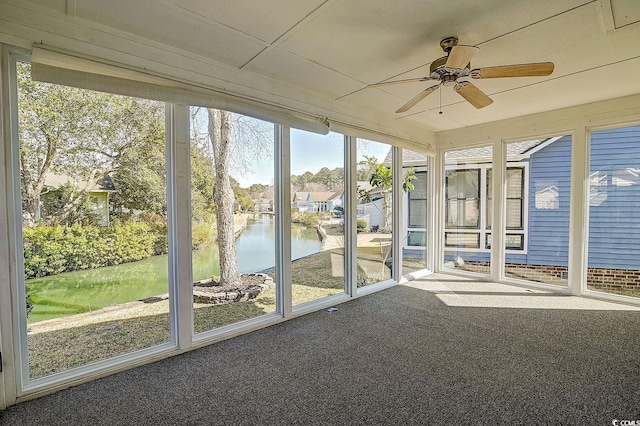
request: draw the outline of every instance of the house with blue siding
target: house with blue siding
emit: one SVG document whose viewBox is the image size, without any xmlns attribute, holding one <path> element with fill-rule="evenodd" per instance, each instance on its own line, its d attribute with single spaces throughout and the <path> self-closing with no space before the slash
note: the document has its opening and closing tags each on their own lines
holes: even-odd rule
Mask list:
<svg viewBox="0 0 640 426">
<path fill-rule="evenodd" d="M 536 281 L 538 275 L 552 276 L 560 280 L 566 279 L 568 265 L 571 161 L 572 140 L 571 135 L 551 138 L 507 144 L 505 262 L 507 275 L 514 278 Z M 604 283 L 608 277 L 616 277 L 619 284 L 622 273 L 631 276 L 633 281 L 640 280 L 640 244 L 631 236 L 640 236 L 640 126 L 593 132 L 591 142 L 590 163 L 588 283 Z M 492 238 L 491 217 L 491 198 L 492 156 L 491 147 L 480 147 L 449 152 L 445 153 L 444 217 L 445 221 L 444 250 L 444 263 L 452 268 L 488 272 Z M 409 209 L 413 194 L 411 190 L 405 197 L 404 233 L 408 236 L 403 243 L 405 254 L 425 249 L 424 237 L 411 239 L 413 232 L 424 232 L 424 220 L 412 217 L 415 210 Z M 416 167 L 415 153 L 411 153 L 413 160 L 404 167 Z M 422 163 L 426 167 L 426 155 Z"/>
</svg>

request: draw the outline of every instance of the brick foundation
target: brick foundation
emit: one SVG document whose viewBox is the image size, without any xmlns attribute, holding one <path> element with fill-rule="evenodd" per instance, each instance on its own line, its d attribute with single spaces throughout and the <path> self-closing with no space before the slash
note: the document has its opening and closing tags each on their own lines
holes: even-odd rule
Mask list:
<svg viewBox="0 0 640 426">
<path fill-rule="evenodd" d="M 598 268 L 588 268 L 587 273 L 587 285 L 589 289 L 608 292 L 629 291 L 638 292 L 640 296 L 640 270 L 629 270 Z M 540 265 L 505 264 L 505 274 L 507 277 L 555 285 L 566 286 L 567 284 L 566 276 L 568 269 L 563 266 Z M 456 269 L 485 274 L 490 274 L 490 266 L 488 262 L 478 262 L 468 261 L 461 265 L 454 264 L 452 267 Z"/>
</svg>

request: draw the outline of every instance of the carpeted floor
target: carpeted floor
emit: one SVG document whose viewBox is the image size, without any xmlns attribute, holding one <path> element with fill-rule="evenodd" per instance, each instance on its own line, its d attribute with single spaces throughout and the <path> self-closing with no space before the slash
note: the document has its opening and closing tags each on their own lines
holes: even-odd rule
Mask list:
<svg viewBox="0 0 640 426">
<path fill-rule="evenodd" d="M 612 424 L 612 420 L 640 420 L 640 311 L 627 306 L 434 275 L 423 281 L 396 287 L 337 306 L 338 311 L 330 313 L 324 310 L 185 354 L 7 408 L 0 416 L 1 425 L 265 425 L 501 424 Z"/>
</svg>

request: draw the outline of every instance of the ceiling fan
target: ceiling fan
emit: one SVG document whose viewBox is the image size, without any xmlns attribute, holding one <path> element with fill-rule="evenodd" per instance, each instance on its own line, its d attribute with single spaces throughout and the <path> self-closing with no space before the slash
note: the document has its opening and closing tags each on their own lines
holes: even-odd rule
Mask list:
<svg viewBox="0 0 640 426">
<path fill-rule="evenodd" d="M 453 86 L 453 89 L 477 109 L 483 108 L 491 104 L 493 100 L 472 83 L 468 81 L 457 81 L 464 77 L 470 77 L 475 79 L 490 78 L 537 76 L 548 76 L 554 71 L 554 64 L 549 62 L 508 65 L 471 69 L 470 62 L 479 49 L 478 47 L 465 45 L 458 45 L 458 37 L 448 37 L 439 42 L 446 55 L 433 61 L 430 66 L 430 75 L 423 77 L 382 82 L 369 85 L 365 88 L 372 88 L 390 85 L 433 80 L 439 80 L 439 83 L 427 88 L 411 99 L 399 108 L 395 113 L 402 113 L 408 111 L 441 86 Z"/>
</svg>

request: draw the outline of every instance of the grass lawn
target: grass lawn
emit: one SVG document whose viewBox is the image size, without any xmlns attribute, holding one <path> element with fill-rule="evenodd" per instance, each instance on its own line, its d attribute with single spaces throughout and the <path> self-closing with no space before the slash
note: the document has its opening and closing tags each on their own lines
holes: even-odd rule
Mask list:
<svg viewBox="0 0 640 426">
<path fill-rule="evenodd" d="M 113 315 L 101 322 L 87 323 L 77 318 L 77 326 L 73 323 L 57 329 L 28 333 L 30 377 L 40 377 L 86 364 L 124 354 L 170 341 L 170 333 L 169 300 L 164 300 L 159 302 L 141 305 L 137 315 L 124 318 L 115 311 Z M 326 251 L 293 262 L 292 267 L 294 282 L 292 289 L 293 304 L 296 305 L 340 293 L 344 291 L 344 277 L 331 275 L 331 251 Z M 274 286 L 252 300 L 218 305 L 194 304 L 194 329 L 196 333 L 203 332 L 276 311 L 276 291 Z M 273 277 L 274 271 L 264 271 Z"/>
</svg>

